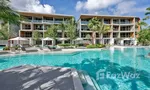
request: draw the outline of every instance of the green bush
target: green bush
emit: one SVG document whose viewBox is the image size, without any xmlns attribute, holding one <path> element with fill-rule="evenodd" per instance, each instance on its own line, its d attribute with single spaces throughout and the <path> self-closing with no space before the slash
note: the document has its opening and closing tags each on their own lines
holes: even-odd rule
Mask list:
<svg viewBox="0 0 150 90">
<path fill-rule="evenodd" d="M 3 49 L 4 50 L 10 50 L 10 47 L 5 46 Z"/>
<path fill-rule="evenodd" d="M 63 47 L 70 46 L 74 46 L 74 45 L 67 43 L 63 44 L 57 44 L 60 46 L 65 46 Z"/>
<path fill-rule="evenodd" d="M 103 44 L 96 44 L 94 45 L 88 45 L 85 47 L 90 48 L 102 48 L 106 46 Z"/>
<path fill-rule="evenodd" d="M 61 46 L 65 48 L 74 48 L 75 45 L 66 43 L 67 44 L 59 44 L 59 46 Z"/>
</svg>

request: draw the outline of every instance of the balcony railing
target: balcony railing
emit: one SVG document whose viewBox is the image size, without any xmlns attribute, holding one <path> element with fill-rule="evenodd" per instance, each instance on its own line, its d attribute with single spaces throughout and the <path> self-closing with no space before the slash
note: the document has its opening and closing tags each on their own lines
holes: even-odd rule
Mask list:
<svg viewBox="0 0 150 90">
<path fill-rule="evenodd" d="M 119 24 L 119 22 L 113 22 L 113 24 Z"/>
<path fill-rule="evenodd" d="M 81 24 L 88 24 L 90 22 L 86 21 L 81 21 Z"/>
<path fill-rule="evenodd" d="M 54 21 L 55 24 L 59 24 L 63 22 L 64 21 Z"/>
<path fill-rule="evenodd" d="M 53 21 L 51 20 L 43 20 L 43 22 L 48 23 L 53 23 Z"/>
<path fill-rule="evenodd" d="M 24 30 L 31 30 L 31 28 L 21 28 Z"/>
<path fill-rule="evenodd" d="M 32 22 L 35 22 L 42 23 L 42 20 L 32 20 Z"/>
<path fill-rule="evenodd" d="M 130 22 L 120 22 L 120 24 L 133 24 Z"/>
</svg>

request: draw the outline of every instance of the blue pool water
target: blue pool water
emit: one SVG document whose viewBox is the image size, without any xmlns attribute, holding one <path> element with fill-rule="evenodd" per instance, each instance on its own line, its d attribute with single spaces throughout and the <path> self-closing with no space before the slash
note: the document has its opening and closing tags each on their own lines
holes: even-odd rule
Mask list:
<svg viewBox="0 0 150 90">
<path fill-rule="evenodd" d="M 36 65 L 44 65 L 55 66 L 70 67 L 75 68 L 78 70 L 83 70 L 87 72 L 90 76 L 94 78 L 102 90 L 150 90 L 150 58 L 144 56 L 146 55 L 150 52 L 150 48 L 128 48 L 126 49 L 120 50 L 114 49 L 116 50 L 111 50 L 91 51 L 87 51 L 77 52 L 69 54 L 31 54 L 12 56 L 0 56 L 0 68 L 1 70 L 15 66 L 27 64 Z M 131 75 L 136 74 L 136 76 L 134 77 L 116 77 L 113 75 L 118 75 L 124 73 L 128 73 L 133 74 Z M 107 75 L 112 75 L 111 77 L 105 76 Z M 104 75 L 104 77 L 101 76 Z"/>
<path fill-rule="evenodd" d="M 0 46 L 0 50 L 3 50 L 4 46 Z"/>
</svg>

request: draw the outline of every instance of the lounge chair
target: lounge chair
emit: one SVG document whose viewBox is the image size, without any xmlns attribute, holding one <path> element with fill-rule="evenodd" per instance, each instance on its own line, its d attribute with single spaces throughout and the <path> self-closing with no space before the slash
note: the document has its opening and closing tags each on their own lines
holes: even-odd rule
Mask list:
<svg viewBox="0 0 150 90">
<path fill-rule="evenodd" d="M 31 49 L 27 50 L 25 47 L 21 47 L 21 50 L 25 52 L 38 52 L 38 50 L 36 49 Z"/>
<path fill-rule="evenodd" d="M 0 51 L 0 55 L 9 54 L 9 52 L 7 51 Z"/>
<path fill-rule="evenodd" d="M 49 52 L 50 50 L 48 48 L 42 47 L 38 47 L 39 52 L 40 51 Z"/>
<path fill-rule="evenodd" d="M 48 46 L 48 49 L 52 51 L 62 51 L 62 49 L 61 48 L 57 48 L 53 46 L 53 47 Z"/>
</svg>

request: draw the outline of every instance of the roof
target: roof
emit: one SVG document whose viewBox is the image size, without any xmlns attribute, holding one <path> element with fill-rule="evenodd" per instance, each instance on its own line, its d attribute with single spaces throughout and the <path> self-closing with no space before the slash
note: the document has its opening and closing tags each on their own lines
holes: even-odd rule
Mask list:
<svg viewBox="0 0 150 90">
<path fill-rule="evenodd" d="M 33 16 L 45 16 L 58 17 L 65 17 L 68 18 L 66 17 L 70 18 L 74 16 L 70 15 L 60 14 L 55 14 L 43 13 L 33 12 L 19 11 L 18 13 L 22 14 L 20 15 Z"/>
<path fill-rule="evenodd" d="M 19 66 L 8 69 L 1 71 L 0 72 L 0 84 L 1 90 L 36 90 L 34 89 L 39 90 L 83 90 L 83 88 L 81 82 L 79 81 L 78 80 L 74 69 L 66 68 L 55 67 L 43 66 L 39 66 L 23 65 L 24 66 Z"/>
<path fill-rule="evenodd" d="M 138 18 L 140 17 L 134 16 L 123 16 L 111 15 L 100 15 L 88 14 L 82 14 L 81 13 L 80 18 L 89 18 L 96 17 L 100 17 L 113 18 Z"/>
</svg>

